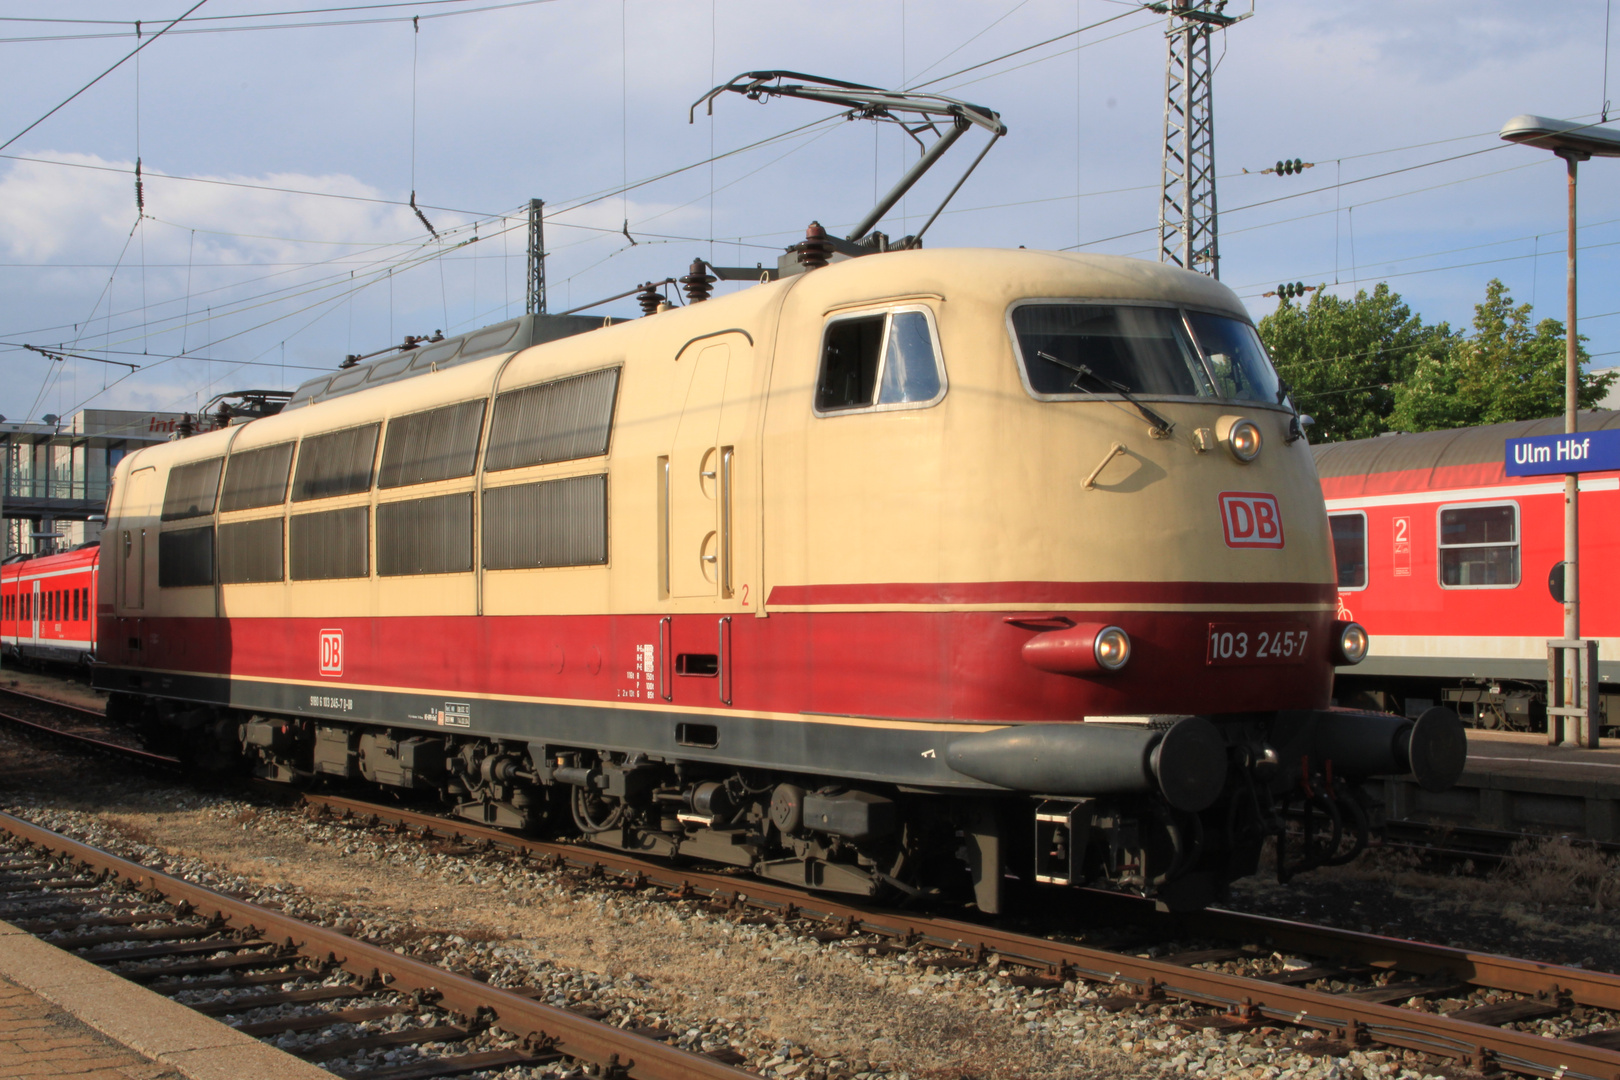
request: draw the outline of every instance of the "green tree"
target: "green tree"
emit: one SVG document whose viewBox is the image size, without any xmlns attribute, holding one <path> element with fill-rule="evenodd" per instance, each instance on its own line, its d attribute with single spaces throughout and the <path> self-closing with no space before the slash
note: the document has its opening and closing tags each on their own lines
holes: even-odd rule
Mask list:
<svg viewBox="0 0 1620 1080">
<path fill-rule="evenodd" d="M 1494 279 L 1487 285 L 1485 302 L 1476 306 L 1472 335 L 1455 341 L 1445 353 L 1426 355 L 1395 389 L 1395 403 L 1388 420 L 1395 430 L 1422 431 L 1559 416 L 1564 410 L 1566 347 L 1565 324 L 1549 317 L 1533 324 L 1530 304 L 1515 305 L 1504 283 Z M 1590 409 L 1603 397 L 1615 375 L 1594 376 L 1583 369 L 1580 374 L 1579 403 Z M 1579 338 L 1576 345 L 1582 363 L 1587 357 Z"/>
<path fill-rule="evenodd" d="M 1396 404 L 1396 387 L 1426 360 L 1445 356 L 1456 340 L 1446 324 L 1427 325 L 1383 282 L 1369 292 L 1361 289 L 1352 300 L 1317 291 L 1304 306 L 1283 299 L 1276 310 L 1262 319 L 1257 327 L 1282 377 L 1291 387 L 1296 406 L 1316 419 L 1311 435 L 1313 443 L 1372 437 L 1390 429 L 1389 418 Z"/>
</svg>

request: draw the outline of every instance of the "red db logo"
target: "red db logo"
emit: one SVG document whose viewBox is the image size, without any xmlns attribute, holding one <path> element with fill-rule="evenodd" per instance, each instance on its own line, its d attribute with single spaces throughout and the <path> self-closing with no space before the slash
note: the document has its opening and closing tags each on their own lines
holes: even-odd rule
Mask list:
<svg viewBox="0 0 1620 1080">
<path fill-rule="evenodd" d="M 1241 492 L 1226 492 L 1219 495 L 1225 544 L 1234 548 L 1282 548 L 1284 544 L 1279 505 L 1275 496 L 1263 493 Z"/>
<path fill-rule="evenodd" d="M 343 676 L 343 630 L 321 630 L 319 636 L 319 671 L 322 676 Z"/>
</svg>

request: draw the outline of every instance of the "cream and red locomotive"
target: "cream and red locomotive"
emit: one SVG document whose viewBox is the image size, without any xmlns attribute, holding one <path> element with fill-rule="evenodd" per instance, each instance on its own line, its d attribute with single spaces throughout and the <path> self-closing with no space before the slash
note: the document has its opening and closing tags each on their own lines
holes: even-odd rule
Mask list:
<svg viewBox="0 0 1620 1080">
<path fill-rule="evenodd" d="M 990 912 L 1008 907 L 1007 888 L 1105 882 L 1195 907 L 1256 866 L 1262 841 L 1305 802 L 1335 827 L 1308 844 L 1306 859 L 1335 858 L 1339 834 L 1365 830 L 1353 778 L 1408 770 L 1435 787 L 1454 781 L 1465 753 L 1455 718 L 1438 709 L 1418 720 L 1328 710 L 1334 667 L 1366 650 L 1361 628 L 1336 621 L 1334 556 L 1311 452 L 1244 309 L 1230 290 L 1198 274 L 1121 258 L 1026 251 L 909 250 L 848 259 L 716 298 L 548 341 L 533 319 L 361 365 L 304 386 L 280 414 L 133 453 L 119 463 L 104 536 L 98 685 L 114 692 L 111 708 L 207 762 L 246 756 L 259 774 L 286 782 L 345 776 L 445 796 L 463 816 L 512 827 L 559 829 L 625 849 L 714 860 L 826 890 L 958 894 Z"/>
</svg>

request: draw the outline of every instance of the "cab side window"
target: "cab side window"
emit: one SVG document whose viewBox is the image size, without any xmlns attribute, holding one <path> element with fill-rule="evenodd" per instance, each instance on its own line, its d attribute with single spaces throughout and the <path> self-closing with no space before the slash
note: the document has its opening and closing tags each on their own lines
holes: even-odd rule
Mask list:
<svg viewBox="0 0 1620 1080">
<path fill-rule="evenodd" d="M 945 382 L 934 326 L 929 312 L 922 307 L 838 317 L 827 324 L 823 339 L 815 402 L 816 413 L 825 414 L 857 410 L 924 407 L 935 403 L 943 397 Z"/>
</svg>

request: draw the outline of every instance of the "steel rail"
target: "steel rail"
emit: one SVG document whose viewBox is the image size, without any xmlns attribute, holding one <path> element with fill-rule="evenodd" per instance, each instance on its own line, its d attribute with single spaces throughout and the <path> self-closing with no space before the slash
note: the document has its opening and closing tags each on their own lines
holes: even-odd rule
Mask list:
<svg viewBox="0 0 1620 1080">
<path fill-rule="evenodd" d="M 94 749 L 123 756 L 142 763 L 170 769 L 181 767 L 180 759 L 66 730 L 0 711 L 0 721 L 65 740 Z"/>
<path fill-rule="evenodd" d="M 1478 1067 L 1492 1064 L 1535 1076 L 1620 1080 L 1620 1052 L 1312 990 L 1030 936 L 955 919 L 867 908 L 753 879 L 662 865 L 612 850 L 533 840 L 470 823 L 346 798 L 305 793 L 310 806 L 415 828 L 448 839 L 471 839 L 593 873 L 615 873 L 627 887 L 656 886 L 730 907 L 750 907 L 788 918 L 806 918 L 852 933 L 865 933 L 1006 962 L 1060 980 L 1077 979 L 1115 986 L 1145 1001 L 1167 996 L 1225 1010 L 1233 1019 L 1255 1021 L 1262 1018 L 1327 1031 L 1350 1044 L 1374 1041 L 1401 1048 L 1463 1059 Z M 1225 936 L 1267 936 L 1283 946 L 1420 974 L 1441 972 L 1462 982 L 1526 994 L 1567 995 L 1577 1003 L 1620 1010 L 1620 976 L 1219 910 L 1183 916 L 1182 928 Z"/>
<path fill-rule="evenodd" d="M 631 1080 L 740 1080 L 753 1074 L 725 1065 L 711 1057 L 666 1046 L 662 1042 L 613 1027 L 349 937 L 339 931 L 311 924 L 135 863 L 7 814 L 0 813 L 0 829 L 44 850 L 102 873 L 109 873 L 174 902 L 183 902 L 205 918 L 217 918 L 231 928 L 272 939 L 282 939 L 301 954 L 332 963 L 364 979 L 390 974 L 389 988 L 400 992 L 435 991 L 436 1006 L 472 1017 L 491 1014 L 503 1030 L 564 1054 L 599 1065 L 601 1077 L 627 1077 Z"/>
<path fill-rule="evenodd" d="M 96 719 L 105 720 L 105 710 L 93 708 L 11 687 L 0 687 L 0 693 L 24 699 L 34 703 L 78 713 Z"/>
</svg>

